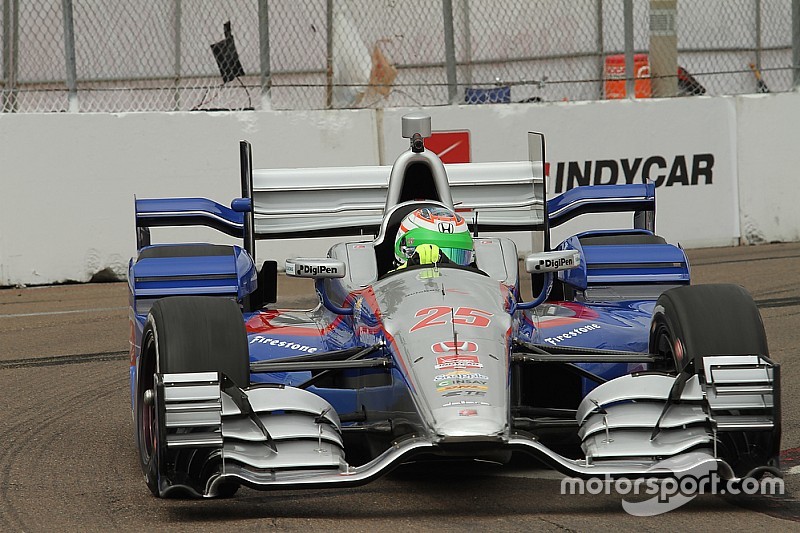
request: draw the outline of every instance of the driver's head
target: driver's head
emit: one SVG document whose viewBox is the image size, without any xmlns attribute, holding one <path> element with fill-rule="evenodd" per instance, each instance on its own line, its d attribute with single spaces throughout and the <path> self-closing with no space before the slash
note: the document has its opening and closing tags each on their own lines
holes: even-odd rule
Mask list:
<svg viewBox="0 0 800 533">
<path fill-rule="evenodd" d="M 466 222 L 462 217 L 450 210 L 442 207 L 423 207 L 412 212 L 403 219 L 395 241 L 395 257 L 399 263 L 405 263 L 413 255 L 416 248 L 424 244 L 437 246 L 450 262 L 463 266 L 471 264 L 473 260 L 473 243 Z"/>
</svg>

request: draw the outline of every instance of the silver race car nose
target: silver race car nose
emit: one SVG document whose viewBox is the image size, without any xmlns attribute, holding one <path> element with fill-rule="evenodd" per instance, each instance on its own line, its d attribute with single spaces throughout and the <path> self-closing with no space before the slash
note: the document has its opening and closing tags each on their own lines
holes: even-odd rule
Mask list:
<svg viewBox="0 0 800 533">
<path fill-rule="evenodd" d="M 466 405 L 462 406 L 452 406 L 435 409 L 434 416 L 437 423 L 434 429 L 435 435 L 443 441 L 455 439 L 459 441 L 476 441 L 496 440 L 502 437 L 507 430 L 505 413 L 500 413 L 501 409 L 496 407 L 480 405 L 475 406 Z"/>
</svg>

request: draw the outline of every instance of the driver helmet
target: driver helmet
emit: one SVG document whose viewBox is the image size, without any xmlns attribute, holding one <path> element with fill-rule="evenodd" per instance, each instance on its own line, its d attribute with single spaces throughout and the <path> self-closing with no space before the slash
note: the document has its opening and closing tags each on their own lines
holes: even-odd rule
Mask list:
<svg viewBox="0 0 800 533">
<path fill-rule="evenodd" d="M 473 242 L 465 220 L 460 216 L 451 210 L 443 207 L 424 207 L 415 210 L 406 216 L 401 223 L 395 242 L 395 257 L 399 264 L 406 263 L 413 254 L 416 247 L 424 244 L 435 245 L 447 257 L 450 262 L 463 266 L 467 266 L 473 262 Z"/>
</svg>

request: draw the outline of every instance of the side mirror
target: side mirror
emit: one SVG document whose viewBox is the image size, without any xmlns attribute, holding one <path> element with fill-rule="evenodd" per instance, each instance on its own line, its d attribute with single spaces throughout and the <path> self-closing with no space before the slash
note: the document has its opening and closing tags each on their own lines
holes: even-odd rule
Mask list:
<svg viewBox="0 0 800 533">
<path fill-rule="evenodd" d="M 527 256 L 525 260 L 525 270 L 530 273 L 540 273 L 553 272 L 572 269 L 580 266 L 580 252 L 576 250 L 558 250 L 554 251 L 533 253 Z"/>
<path fill-rule="evenodd" d="M 329 278 L 343 278 L 346 274 L 346 270 L 344 262 L 339 260 L 328 258 L 295 258 L 293 259 L 287 259 L 285 263 L 285 271 L 288 276 L 303 278 L 310 278 L 319 280 Z"/>
</svg>

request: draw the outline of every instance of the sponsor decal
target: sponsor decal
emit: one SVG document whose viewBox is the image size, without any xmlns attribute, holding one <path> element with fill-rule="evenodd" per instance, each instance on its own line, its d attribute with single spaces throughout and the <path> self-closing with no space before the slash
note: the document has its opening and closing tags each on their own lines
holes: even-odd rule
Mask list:
<svg viewBox="0 0 800 533">
<path fill-rule="evenodd" d="M 358 338 L 361 342 L 365 344 L 372 345 L 382 343 L 386 341 L 378 328 L 360 328 L 358 331 Z"/>
<path fill-rule="evenodd" d="M 436 387 L 446 387 L 456 385 L 465 385 L 482 386 L 487 384 L 488 382 L 484 380 L 475 380 L 467 379 L 469 380 L 455 379 L 447 379 L 438 382 Z M 487 388 L 485 387 L 476 387 L 479 388 Z"/>
<path fill-rule="evenodd" d="M 443 397 L 470 396 L 471 397 L 484 397 L 487 393 L 486 391 L 468 390 L 456 390 L 454 391 L 447 391 L 442 394 Z"/>
<path fill-rule="evenodd" d="M 463 409 L 458 412 L 458 416 L 476 416 L 478 413 L 476 409 Z"/>
<path fill-rule="evenodd" d="M 301 264 L 296 266 L 296 270 L 299 275 L 308 275 L 315 276 L 322 273 L 327 274 L 331 274 L 338 275 L 338 268 L 330 266 L 322 265 L 313 265 Z"/>
<path fill-rule="evenodd" d="M 462 400 L 458 401 L 454 401 L 446 403 L 441 407 L 462 406 L 468 405 L 487 406 L 491 406 L 491 404 L 487 402 L 481 401 L 477 401 Z"/>
<path fill-rule="evenodd" d="M 448 353 L 452 352 L 461 353 L 474 353 L 478 352 L 478 347 L 477 343 L 470 341 L 441 341 L 432 345 L 431 348 L 434 353 Z"/>
<path fill-rule="evenodd" d="M 272 346 L 286 348 L 302 352 L 312 353 L 316 352 L 319 348 L 297 343 L 290 340 L 285 340 L 261 336 L 262 335 L 256 335 L 250 339 L 249 344 L 266 344 Z"/>
<path fill-rule="evenodd" d="M 437 375 L 434 379 L 434 381 L 439 381 L 452 378 L 460 379 L 464 379 L 489 380 L 488 376 L 478 373 L 464 371 L 458 370 L 460 371 L 455 371 Z"/>
<path fill-rule="evenodd" d="M 554 336 L 545 338 L 544 341 L 553 345 L 557 345 L 562 342 L 593 330 L 601 329 L 601 325 L 594 323 L 575 328 L 573 330 Z"/>
<path fill-rule="evenodd" d="M 443 163 L 468 163 L 471 161 L 470 154 L 470 132 L 467 130 L 458 130 L 454 131 L 435 131 L 425 140 L 425 148 L 437 154 Z"/>
<path fill-rule="evenodd" d="M 316 324 L 291 312 L 271 310 L 267 310 L 257 312 L 246 322 L 246 326 L 248 334 L 274 334 L 279 335 L 283 338 L 300 336 L 305 337 L 313 336 L 315 338 L 319 336 L 320 331 Z"/>
<path fill-rule="evenodd" d="M 606 185 L 654 182 L 656 187 L 711 185 L 713 184 L 714 155 L 709 153 L 678 155 L 671 159 L 658 155 L 612 160 L 578 161 L 556 162 L 555 185 L 552 189 L 554 193 L 561 193 L 577 186 L 590 185 Z"/>
<path fill-rule="evenodd" d="M 459 307 L 457 310 L 447 306 L 435 306 L 422 309 L 415 313 L 415 317 L 425 317 L 417 323 L 411 327 L 410 332 L 412 332 L 432 326 L 446 325 L 452 322 L 455 325 L 461 325 L 484 328 L 488 326 L 491 322 L 492 313 L 478 309 L 467 307 Z"/>
<path fill-rule="evenodd" d="M 434 367 L 439 370 L 454 368 L 482 368 L 483 364 L 479 360 L 478 356 L 464 355 L 452 355 L 448 356 L 436 357 L 437 363 Z"/>
<path fill-rule="evenodd" d="M 474 384 L 452 384 L 450 385 L 442 386 L 436 389 L 438 392 L 442 392 L 456 390 L 481 390 L 485 391 L 488 390 L 488 387 L 484 385 Z"/>
<path fill-rule="evenodd" d="M 562 257 L 563 258 L 551 259 L 543 259 L 539 260 L 539 264 L 535 268 L 536 270 L 545 269 L 555 269 L 567 266 L 573 266 L 575 262 L 573 257 L 568 258 Z"/>
</svg>

